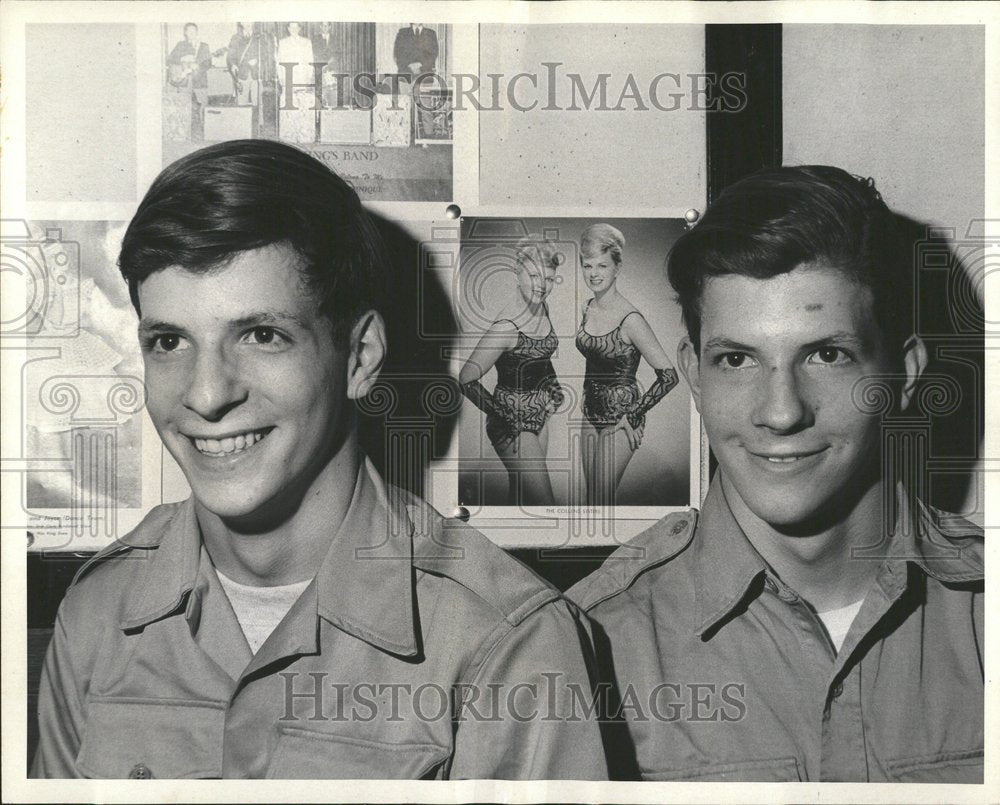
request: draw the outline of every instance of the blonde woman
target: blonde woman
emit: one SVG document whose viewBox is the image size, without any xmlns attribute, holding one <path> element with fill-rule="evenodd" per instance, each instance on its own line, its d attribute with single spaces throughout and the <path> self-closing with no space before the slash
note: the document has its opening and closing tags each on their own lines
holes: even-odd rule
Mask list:
<svg viewBox="0 0 1000 805">
<path fill-rule="evenodd" d="M 508 472 L 508 505 L 551 505 L 554 501 L 546 463 L 548 436 L 547 421 L 562 403 L 564 397 L 550 359 L 559 343 L 550 319 L 546 300 L 553 287 L 557 268 L 565 259 L 550 241 L 529 238 L 520 240 L 516 248 L 516 295 L 499 313 L 461 370 L 459 379 L 464 394 L 487 415 L 486 434 Z M 494 366 L 498 375 L 492 393 L 482 385 L 481 378 Z"/>
<path fill-rule="evenodd" d="M 626 468 L 642 440 L 646 413 L 678 383 L 677 373 L 642 313 L 618 290 L 617 281 L 623 267 L 624 235 L 606 222 L 589 226 L 581 235 L 580 250 L 583 277 L 593 295 L 584 305 L 575 344 L 586 359 L 583 404 L 583 468 L 589 505 L 608 505 L 614 503 L 616 492 Z M 656 380 L 644 393 L 640 393 L 636 372 L 643 358 L 656 371 Z"/>
</svg>

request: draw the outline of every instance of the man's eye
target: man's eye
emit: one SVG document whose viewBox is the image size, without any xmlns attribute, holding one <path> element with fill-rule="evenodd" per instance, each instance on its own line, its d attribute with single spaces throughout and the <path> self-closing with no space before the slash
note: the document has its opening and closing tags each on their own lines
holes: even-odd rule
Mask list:
<svg viewBox="0 0 1000 805">
<path fill-rule="evenodd" d="M 272 343 L 274 340 L 276 335 L 273 329 L 269 327 L 260 327 L 253 330 L 251 334 L 258 343 L 267 344 Z"/>
<path fill-rule="evenodd" d="M 747 367 L 754 365 L 754 360 L 744 353 L 736 352 L 731 352 L 721 356 L 720 361 L 723 368 L 737 369 Z"/>
<path fill-rule="evenodd" d="M 808 362 L 816 364 L 829 365 L 837 365 L 850 362 L 850 357 L 841 349 L 834 347 L 825 347 L 817 350 L 809 356 Z"/>
<path fill-rule="evenodd" d="M 156 335 L 149 338 L 147 342 L 147 350 L 157 353 L 173 353 L 185 349 L 187 345 L 185 341 L 180 335 L 170 333 Z"/>
<path fill-rule="evenodd" d="M 246 335 L 245 339 L 248 343 L 263 346 L 277 347 L 284 345 L 287 341 L 283 335 L 272 327 L 266 326 L 253 327 Z"/>
</svg>

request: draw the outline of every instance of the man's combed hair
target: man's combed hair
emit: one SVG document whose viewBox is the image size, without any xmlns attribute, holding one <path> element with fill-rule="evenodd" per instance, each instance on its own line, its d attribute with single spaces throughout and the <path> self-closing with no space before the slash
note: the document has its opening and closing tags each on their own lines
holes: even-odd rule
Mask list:
<svg viewBox="0 0 1000 805">
<path fill-rule="evenodd" d="M 889 349 L 897 354 L 912 331 L 912 276 L 910 251 L 897 221 L 874 187 L 874 183 L 830 166 L 799 166 L 763 170 L 729 186 L 709 208 L 699 223 L 679 238 L 667 259 L 668 276 L 680 303 L 688 333 L 696 348 L 700 348 L 700 304 L 706 278 L 732 274 L 764 279 L 786 273 L 803 264 L 837 269 L 873 291 L 875 314 Z"/>
<path fill-rule="evenodd" d="M 225 266 L 237 253 L 287 242 L 303 260 L 303 280 L 318 302 L 319 310 L 331 320 L 336 339 L 343 340 L 358 317 L 367 310 L 381 307 L 387 261 L 382 239 L 353 189 L 318 160 L 291 146 L 268 140 L 239 140 L 206 147 L 176 161 L 161 172 L 141 202 L 125 234 L 118 265 L 127 282 L 132 303 L 140 313 L 138 287 L 149 275 L 173 265 L 197 273 Z"/>
</svg>

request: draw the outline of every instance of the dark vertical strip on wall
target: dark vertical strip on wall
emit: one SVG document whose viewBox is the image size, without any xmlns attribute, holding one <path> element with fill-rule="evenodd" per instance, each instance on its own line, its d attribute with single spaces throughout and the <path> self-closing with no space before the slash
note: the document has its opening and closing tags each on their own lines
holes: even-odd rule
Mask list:
<svg viewBox="0 0 1000 805">
<path fill-rule="evenodd" d="M 762 168 L 780 165 L 782 160 L 782 26 L 778 24 L 756 25 L 706 25 L 706 71 L 709 75 L 709 110 L 706 116 L 708 198 L 711 203 L 726 186 Z M 724 77 L 733 73 L 744 76 L 743 92 L 746 101 L 739 110 L 733 111 L 735 93 Z"/>
</svg>

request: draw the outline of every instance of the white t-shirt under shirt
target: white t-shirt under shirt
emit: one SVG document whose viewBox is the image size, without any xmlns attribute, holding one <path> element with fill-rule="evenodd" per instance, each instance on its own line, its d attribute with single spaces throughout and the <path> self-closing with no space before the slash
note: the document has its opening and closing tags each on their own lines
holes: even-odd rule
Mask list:
<svg viewBox="0 0 1000 805">
<path fill-rule="evenodd" d="M 241 584 L 229 578 L 216 568 L 216 572 L 251 649 L 254 655 L 278 625 L 311 582 L 311 579 L 287 585 L 260 587 Z"/>
<path fill-rule="evenodd" d="M 858 613 L 863 603 L 864 598 L 844 607 L 817 613 L 825 627 L 830 638 L 839 653 L 840 649 L 853 621 Z"/>
</svg>

